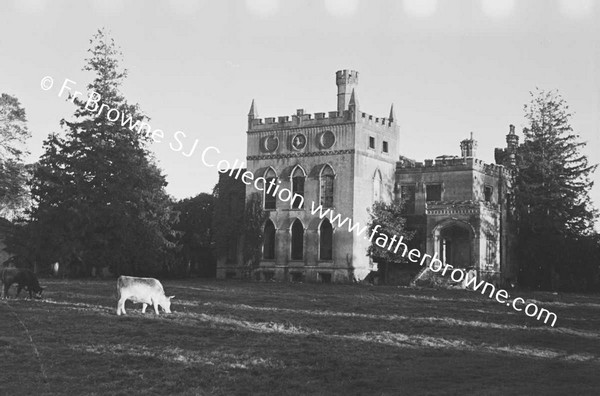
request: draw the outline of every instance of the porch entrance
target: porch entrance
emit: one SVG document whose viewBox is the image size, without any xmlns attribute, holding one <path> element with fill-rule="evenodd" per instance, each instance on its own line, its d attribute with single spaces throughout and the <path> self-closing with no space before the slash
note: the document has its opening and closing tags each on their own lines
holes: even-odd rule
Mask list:
<svg viewBox="0 0 600 396">
<path fill-rule="evenodd" d="M 440 231 L 439 248 L 440 256 L 443 262 L 451 265 L 457 268 L 465 268 L 471 266 L 471 238 L 469 230 L 465 227 L 456 224 L 452 224 L 445 227 Z"/>
</svg>

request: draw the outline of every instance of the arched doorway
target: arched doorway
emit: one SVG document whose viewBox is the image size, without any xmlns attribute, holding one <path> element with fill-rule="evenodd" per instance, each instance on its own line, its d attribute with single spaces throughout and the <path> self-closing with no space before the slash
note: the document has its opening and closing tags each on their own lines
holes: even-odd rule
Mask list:
<svg viewBox="0 0 600 396">
<path fill-rule="evenodd" d="M 472 266 L 472 233 L 469 226 L 460 222 L 453 222 L 436 229 L 436 249 L 439 254 L 440 259 L 444 262 L 458 268 L 464 268 Z"/>
<path fill-rule="evenodd" d="M 324 219 L 319 228 L 319 260 L 332 260 L 333 254 L 333 229 L 331 224 L 328 219 Z"/>
<path fill-rule="evenodd" d="M 275 240 L 276 230 L 274 224 L 269 218 L 265 224 L 264 231 L 263 254 L 263 258 L 271 260 L 275 258 Z"/>
<path fill-rule="evenodd" d="M 304 242 L 304 228 L 300 220 L 296 219 L 293 224 L 291 228 L 291 260 L 303 260 Z"/>
</svg>

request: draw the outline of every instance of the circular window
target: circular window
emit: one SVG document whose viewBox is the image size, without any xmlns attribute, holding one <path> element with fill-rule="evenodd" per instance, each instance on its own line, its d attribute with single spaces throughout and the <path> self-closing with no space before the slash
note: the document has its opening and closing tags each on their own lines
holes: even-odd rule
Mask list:
<svg viewBox="0 0 600 396">
<path fill-rule="evenodd" d="M 335 136 L 333 132 L 331 131 L 325 131 L 320 135 L 319 140 L 319 141 L 321 148 L 329 149 L 330 148 L 334 145 L 335 141 Z"/>
<path fill-rule="evenodd" d="M 265 138 L 264 138 L 262 146 L 263 150 L 267 152 L 272 152 L 276 150 L 278 148 L 279 142 L 278 138 L 275 136 L 270 136 Z"/>
<path fill-rule="evenodd" d="M 294 150 L 301 150 L 305 148 L 307 142 L 306 137 L 302 134 L 297 134 L 292 138 L 291 145 Z"/>
</svg>

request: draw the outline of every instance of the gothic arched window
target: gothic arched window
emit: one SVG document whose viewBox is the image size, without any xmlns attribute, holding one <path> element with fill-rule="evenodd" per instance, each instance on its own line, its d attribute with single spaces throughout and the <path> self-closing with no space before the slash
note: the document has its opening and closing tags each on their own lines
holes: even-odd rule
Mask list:
<svg viewBox="0 0 600 396">
<path fill-rule="evenodd" d="M 294 209 L 299 209 L 303 208 L 304 204 L 304 189 L 306 174 L 302 168 L 298 164 L 293 170 L 291 175 L 292 189 L 292 203 L 291 207 Z"/>
<path fill-rule="evenodd" d="M 334 185 L 334 181 L 335 175 L 331 166 L 325 165 L 322 169 L 320 173 L 320 204 L 325 208 L 329 208 L 333 207 Z"/>
<path fill-rule="evenodd" d="M 271 220 L 267 220 L 265 224 L 264 230 L 263 259 L 275 259 L 275 226 Z"/>
<path fill-rule="evenodd" d="M 333 252 L 333 229 L 331 224 L 328 219 L 324 219 L 319 228 L 319 260 L 332 260 Z"/>
<path fill-rule="evenodd" d="M 273 168 L 268 168 L 264 175 L 265 182 L 263 202 L 264 202 L 264 209 L 268 210 L 272 210 L 276 209 L 276 197 L 275 193 L 277 181 L 277 176 Z M 269 193 L 266 192 L 269 191 Z"/>
<path fill-rule="evenodd" d="M 304 236 L 304 228 L 300 220 L 296 219 L 293 224 L 291 228 L 291 260 L 303 260 Z"/>
</svg>

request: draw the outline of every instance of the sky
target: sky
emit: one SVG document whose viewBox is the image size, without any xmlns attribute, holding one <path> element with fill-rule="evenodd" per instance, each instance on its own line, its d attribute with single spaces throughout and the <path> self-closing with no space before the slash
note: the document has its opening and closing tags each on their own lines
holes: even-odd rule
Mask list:
<svg viewBox="0 0 600 396">
<path fill-rule="evenodd" d="M 91 36 L 104 26 L 124 52 L 122 65 L 130 72 L 121 90 L 130 103 L 138 103 L 151 120 L 151 128 L 164 130 L 165 138 L 151 147 L 168 180 L 167 192 L 179 199 L 211 191 L 218 179 L 216 170 L 201 163 L 200 151 L 210 145 L 220 149 L 220 159 L 243 160 L 246 154 L 247 113 L 254 98 L 260 118 L 295 114 L 298 108 L 310 113 L 336 110 L 335 72 L 345 68 L 359 71 L 357 94 L 361 111 L 380 117 L 387 117 L 392 103 L 400 126 L 401 155 L 420 160 L 444 154 L 460 154 L 459 143 L 473 132 L 478 144 L 477 157 L 492 163 L 494 147 L 504 147 L 510 123 L 520 132 L 525 125 L 523 107 L 536 87 L 547 90 L 557 89 L 570 106 L 572 127 L 588 145 L 584 150 L 592 163 L 600 163 L 600 1 L 588 0 L 308 0 L 302 1 L 284 0 L 128 0 L 0 0 L 0 92 L 17 96 L 26 111 L 32 137 L 28 143 L 31 162 L 42 154 L 42 141 L 52 132 L 60 132 L 59 119 L 71 119 L 76 107 L 57 95 L 65 78 L 73 81 L 69 86 L 84 92 L 93 75 L 83 70 Z M 600 208 L 600 169 L 594 176 L 593 202 Z M 41 89 L 41 80 L 49 75 L 55 83 L 50 90 Z M 181 151 L 174 139 L 177 130 L 186 134 Z M 196 151 L 188 155 L 197 139 Z"/>
</svg>

